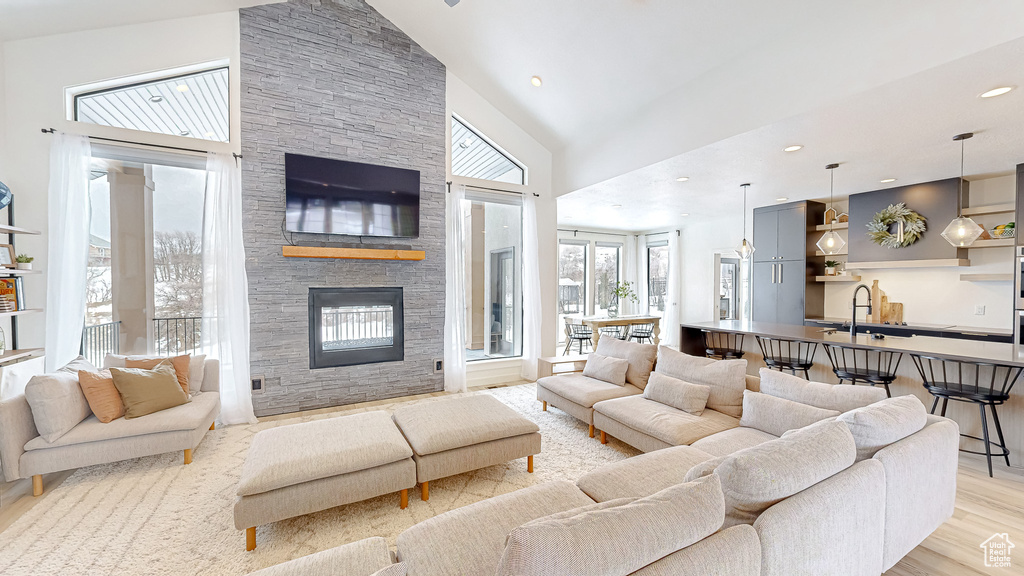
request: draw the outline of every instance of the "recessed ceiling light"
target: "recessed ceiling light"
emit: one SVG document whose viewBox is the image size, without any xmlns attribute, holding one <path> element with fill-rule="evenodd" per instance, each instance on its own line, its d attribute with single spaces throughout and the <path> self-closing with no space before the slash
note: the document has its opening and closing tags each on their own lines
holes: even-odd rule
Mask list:
<svg viewBox="0 0 1024 576">
<path fill-rule="evenodd" d="M 789 200 L 789 198 L 787 197 L 780 197 L 776 198 L 777 203 L 778 202 L 783 202 Z"/>
<path fill-rule="evenodd" d="M 149 98 L 150 101 L 154 103 L 159 103 L 163 101 L 163 97 L 158 95 L 154 95 Z"/>
<path fill-rule="evenodd" d="M 689 180 L 689 177 L 688 177 L 682 176 L 684 177 L 678 177 L 676 180 L 679 182 L 685 182 Z"/>
<path fill-rule="evenodd" d="M 623 207 L 619 204 L 615 204 L 610 207 L 617 209 Z"/>
<path fill-rule="evenodd" d="M 176 89 L 180 92 L 185 92 L 189 90 L 188 86 L 184 84 L 176 86 Z"/>
<path fill-rule="evenodd" d="M 1011 86 L 1005 86 L 1003 87 L 999 87 L 985 92 L 980 95 L 981 98 L 988 98 L 997 96 L 1005 94 L 1009 92 L 1015 88 Z"/>
<path fill-rule="evenodd" d="M 689 213 L 681 213 L 680 216 L 685 217 L 689 216 Z"/>
<path fill-rule="evenodd" d="M 792 152 L 797 151 L 803 148 L 803 146 L 801 145 L 792 145 L 785 148 L 784 149 L 785 152 Z"/>
<path fill-rule="evenodd" d="M 896 178 L 888 178 L 880 180 L 880 183 L 889 183 L 893 182 L 897 180 Z"/>
<path fill-rule="evenodd" d="M 537 87 L 541 87 L 542 85 L 542 79 L 538 76 L 532 76 L 530 81 L 533 86 Z"/>
</svg>

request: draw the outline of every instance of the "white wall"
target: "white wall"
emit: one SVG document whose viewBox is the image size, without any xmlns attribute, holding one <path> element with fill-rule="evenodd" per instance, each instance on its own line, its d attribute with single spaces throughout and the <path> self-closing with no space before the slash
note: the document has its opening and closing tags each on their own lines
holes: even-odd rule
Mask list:
<svg viewBox="0 0 1024 576">
<path fill-rule="evenodd" d="M 217 14 L 6 42 L 1 48 L 4 56 L 3 84 L 17 89 L 8 91 L 5 103 L 0 100 L 0 126 L 7 129 L 2 135 L 0 169 L 4 169 L 2 179 L 15 192 L 18 225 L 45 231 L 47 222 L 48 161 L 51 136 L 40 133 L 41 128 L 53 128 L 69 132 L 190 148 L 206 148 L 223 152 L 239 150 L 239 36 L 237 11 Z M 72 122 L 65 119 L 65 87 L 217 60 L 230 60 L 231 144 L 206 143 L 197 139 L 159 135 Z M 44 319 L 40 316 L 24 317 L 21 323 L 22 347 L 38 347 L 44 344 Z M 18 249 L 36 257 L 35 266 L 46 271 L 46 233 L 18 239 Z M 25 283 L 29 306 L 41 306 L 45 300 L 45 274 L 27 277 Z"/>
</svg>

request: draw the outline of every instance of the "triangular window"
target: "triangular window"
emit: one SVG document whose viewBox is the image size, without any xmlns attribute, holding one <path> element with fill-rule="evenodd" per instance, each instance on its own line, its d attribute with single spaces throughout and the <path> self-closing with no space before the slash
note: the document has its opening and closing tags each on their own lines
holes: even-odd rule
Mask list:
<svg viewBox="0 0 1024 576">
<path fill-rule="evenodd" d="M 456 116 L 452 116 L 452 140 L 451 144 L 452 174 L 458 176 L 523 185 L 526 184 L 526 171 L 523 165 L 501 149 L 490 140 Z"/>
</svg>

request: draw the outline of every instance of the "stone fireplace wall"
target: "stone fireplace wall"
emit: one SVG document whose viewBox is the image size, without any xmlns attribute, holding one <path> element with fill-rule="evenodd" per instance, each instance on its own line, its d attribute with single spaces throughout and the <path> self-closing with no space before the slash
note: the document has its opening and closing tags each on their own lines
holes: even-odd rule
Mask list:
<svg viewBox="0 0 1024 576">
<path fill-rule="evenodd" d="M 362 0 L 301 1 L 240 9 L 243 232 L 245 239 L 251 315 L 251 376 L 265 378 L 264 390 L 252 395 L 257 416 L 270 415 L 442 390 L 444 376 L 433 373 L 433 360 L 443 358 L 445 286 L 444 221 L 446 158 L 445 67 Z M 365 247 L 404 247 L 426 251 L 426 260 L 417 262 L 299 259 L 282 257 L 282 244 L 352 246 L 360 242 L 316 235 L 284 233 L 285 189 L 284 154 L 288 152 L 413 169 L 421 172 L 420 238 L 414 239 L 364 239 Z M 309 370 L 307 300 L 309 287 L 405 287 L 405 361 Z"/>
</svg>

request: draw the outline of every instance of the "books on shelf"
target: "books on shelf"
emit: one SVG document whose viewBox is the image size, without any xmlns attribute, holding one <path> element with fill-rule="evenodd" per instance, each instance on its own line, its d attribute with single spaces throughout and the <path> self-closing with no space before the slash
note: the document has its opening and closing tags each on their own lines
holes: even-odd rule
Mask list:
<svg viewBox="0 0 1024 576">
<path fill-rule="evenodd" d="M 23 280 L 20 276 L 15 278 L 0 278 L 0 312 L 5 312 L 20 311 L 26 308 L 24 300 Z"/>
</svg>

